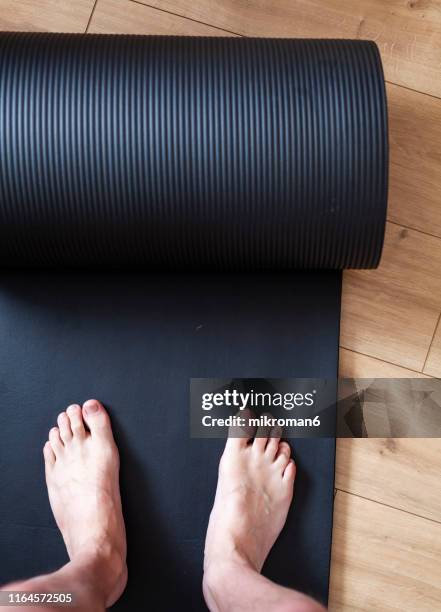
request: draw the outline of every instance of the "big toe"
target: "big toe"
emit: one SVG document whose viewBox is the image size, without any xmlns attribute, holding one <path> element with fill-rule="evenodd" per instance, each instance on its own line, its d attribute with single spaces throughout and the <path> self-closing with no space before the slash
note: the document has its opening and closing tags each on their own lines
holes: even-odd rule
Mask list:
<svg viewBox="0 0 441 612">
<path fill-rule="evenodd" d="M 229 428 L 225 451 L 228 453 L 233 453 L 244 448 L 246 448 L 249 442 L 254 436 L 256 432 L 256 427 L 251 424 L 252 420 L 255 416 L 253 412 L 248 409 L 236 413 L 235 417 L 241 420 Z"/>
<path fill-rule="evenodd" d="M 109 416 L 107 412 L 99 401 L 94 399 L 90 399 L 83 404 L 82 411 L 83 417 L 90 431 L 92 436 L 98 436 L 107 437 L 112 436 Z"/>
</svg>

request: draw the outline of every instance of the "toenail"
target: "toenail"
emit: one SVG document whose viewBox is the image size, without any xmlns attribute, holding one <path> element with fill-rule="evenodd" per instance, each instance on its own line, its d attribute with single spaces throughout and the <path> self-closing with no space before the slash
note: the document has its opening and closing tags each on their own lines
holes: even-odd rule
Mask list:
<svg viewBox="0 0 441 612">
<path fill-rule="evenodd" d="M 96 413 L 99 409 L 99 404 L 95 401 L 90 401 L 85 404 L 85 409 L 86 413 L 91 414 Z"/>
</svg>

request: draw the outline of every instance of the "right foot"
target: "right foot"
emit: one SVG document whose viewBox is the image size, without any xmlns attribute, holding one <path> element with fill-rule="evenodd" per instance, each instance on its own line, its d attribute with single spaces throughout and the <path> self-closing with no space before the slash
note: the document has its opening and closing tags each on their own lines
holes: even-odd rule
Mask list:
<svg viewBox="0 0 441 612">
<path fill-rule="evenodd" d="M 108 607 L 118 599 L 127 584 L 126 540 L 119 488 L 119 457 L 112 433 L 108 414 L 97 400 L 89 400 L 82 406 L 72 405 L 59 415 L 57 420 L 58 426 L 51 429 L 44 450 L 46 478 L 50 503 L 55 519 L 64 539 L 70 559 L 80 561 L 96 572 L 95 581 L 101 590 L 104 604 Z"/>
<path fill-rule="evenodd" d="M 252 441 L 252 431 L 249 437 L 229 437 L 220 464 L 218 482 L 214 505 L 210 518 L 206 539 L 204 569 L 206 577 L 212 574 L 212 568 L 227 563 L 244 564 L 259 573 L 268 554 L 284 525 L 293 494 L 293 489 L 296 471 L 294 462 L 290 457 L 290 446 L 285 442 L 281 442 L 277 432 L 259 430 Z"/>
<path fill-rule="evenodd" d="M 236 429 L 228 440 L 220 463 L 218 483 L 214 505 L 210 517 L 205 546 L 203 590 L 206 603 L 212 612 L 260 611 L 269 612 L 326 612 L 322 606 L 304 594 L 275 584 L 260 574 L 263 565 L 268 554 L 284 525 L 292 499 L 296 469 L 288 443 L 280 441 L 280 431 L 259 429 L 253 439 L 254 431 L 249 428 L 239 437 Z M 248 410 L 240 416 L 251 416 Z"/>
</svg>

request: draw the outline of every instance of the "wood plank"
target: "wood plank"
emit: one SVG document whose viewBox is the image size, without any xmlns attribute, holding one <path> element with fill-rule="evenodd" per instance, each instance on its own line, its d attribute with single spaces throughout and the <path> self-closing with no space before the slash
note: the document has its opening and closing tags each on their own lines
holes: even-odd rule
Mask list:
<svg viewBox="0 0 441 612">
<path fill-rule="evenodd" d="M 94 0 L 50 0 L 0 0 L 0 30 L 7 31 L 51 31 L 74 32 L 84 32 L 94 5 Z"/>
<path fill-rule="evenodd" d="M 100 33 L 174 35 L 215 36 L 230 36 L 228 32 L 202 24 L 127 0 L 98 0 L 88 31 L 90 33 Z"/>
<path fill-rule="evenodd" d="M 424 372 L 433 376 L 441 378 L 441 318 L 438 323 L 437 329 L 430 349 L 425 367 Z"/>
<path fill-rule="evenodd" d="M 439 494 L 439 475 L 441 467 L 441 439 L 338 439 L 337 444 L 336 471 L 336 487 L 343 490 L 441 522 L 441 498 Z M 340 353 L 340 376 L 358 378 L 402 378 L 425 377 L 425 375 L 341 348 Z"/>
<path fill-rule="evenodd" d="M 441 4 L 441 0 L 387 0 L 361 0 L 355 4 L 352 0 L 280 0 L 274 1 L 266 0 L 144 0 L 144 3 L 206 23 L 247 36 L 351 38 L 372 39 L 376 41 L 381 51 L 387 80 L 420 91 L 441 97 Z"/>
<path fill-rule="evenodd" d="M 433 335 L 441 307 L 441 240 L 388 222 L 382 261 L 378 270 L 346 271 L 343 276 L 342 315 L 340 343 L 342 347 L 418 371 L 422 370 Z"/>
<path fill-rule="evenodd" d="M 390 152 L 390 184 L 388 210 L 388 219 L 396 222 L 441 237 L 441 208 L 440 204 L 441 182 L 441 100 L 424 95 L 390 84 L 387 89 L 389 116 Z"/>
<path fill-rule="evenodd" d="M 374 358 L 348 350 L 340 347 L 339 364 L 339 376 L 342 378 L 400 378 L 427 377 L 425 374 L 411 370 Z"/>
<path fill-rule="evenodd" d="M 338 491 L 335 501 L 329 611 L 334 612 L 433 612 L 441 609 L 441 524 Z"/>
<path fill-rule="evenodd" d="M 336 475 L 336 488 L 421 516 L 441 522 L 440 472 L 441 468 L 441 439 L 405 439 L 407 438 L 371 439 L 338 439 L 337 444 Z"/>
</svg>

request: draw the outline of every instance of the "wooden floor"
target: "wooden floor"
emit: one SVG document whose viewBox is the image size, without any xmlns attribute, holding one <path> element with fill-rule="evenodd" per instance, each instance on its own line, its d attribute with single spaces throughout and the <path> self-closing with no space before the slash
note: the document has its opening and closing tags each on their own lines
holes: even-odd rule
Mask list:
<svg viewBox="0 0 441 612">
<path fill-rule="evenodd" d="M 385 68 L 390 114 L 390 138 L 391 150 L 389 211 L 385 250 L 380 268 L 375 271 L 349 271 L 344 275 L 340 372 L 342 376 L 371 377 L 441 376 L 441 0 L 145 0 L 0 0 L 0 29 L 232 36 L 258 36 L 371 38 L 379 44 Z M 441 606 L 441 440 L 372 440 L 339 440 L 338 447 L 330 601 L 331 611 L 437 612 Z"/>
</svg>

